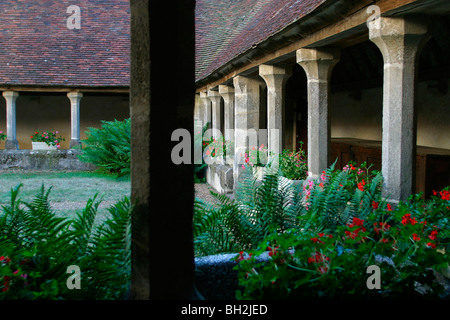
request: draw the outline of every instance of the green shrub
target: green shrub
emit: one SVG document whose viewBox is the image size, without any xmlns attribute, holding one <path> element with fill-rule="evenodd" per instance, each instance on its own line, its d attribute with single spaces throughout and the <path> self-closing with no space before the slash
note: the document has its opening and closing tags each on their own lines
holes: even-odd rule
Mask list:
<svg viewBox="0 0 450 320">
<path fill-rule="evenodd" d="M 101 121 L 102 124 L 100 128 L 88 128 L 90 131 L 86 131 L 87 139 L 82 140 L 83 152 L 78 156 L 81 161 L 91 163 L 111 173 L 122 175 L 126 175 L 130 173 L 130 165 L 131 147 L 130 143 L 131 131 L 131 119 L 128 118 L 123 121 L 113 120 L 115 121 Z"/>
<path fill-rule="evenodd" d="M 85 208 L 73 219 L 57 217 L 49 205 L 48 197 L 51 189 L 45 190 L 44 185 L 31 203 L 24 203 L 18 197 L 21 184 L 11 190 L 11 200 L 9 205 L 4 206 L 0 218 L 0 299 L 120 299 L 126 295 L 130 282 L 130 270 L 131 266 L 130 251 L 131 236 L 130 234 L 132 206 L 128 198 L 124 198 L 109 209 L 111 216 L 100 228 L 94 228 L 94 221 L 100 201 L 95 200 L 97 196 L 88 200 Z M 70 290 L 67 286 L 68 275 L 67 267 L 71 265 L 77 265 L 81 271 L 81 289 Z"/>
</svg>

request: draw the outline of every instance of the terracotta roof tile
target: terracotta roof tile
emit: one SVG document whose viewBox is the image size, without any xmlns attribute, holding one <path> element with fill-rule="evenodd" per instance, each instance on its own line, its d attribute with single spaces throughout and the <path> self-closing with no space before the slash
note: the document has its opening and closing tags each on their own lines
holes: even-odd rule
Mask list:
<svg viewBox="0 0 450 320">
<path fill-rule="evenodd" d="M 0 52 L 0 84 L 5 85 L 102 86 L 129 86 L 129 49 L 130 33 L 129 26 L 130 20 L 129 1 L 121 0 L 80 0 L 76 1 L 44 0 L 2 0 L 0 4 L 0 48 L 4 48 Z M 72 14 L 65 13 L 70 4 L 75 4 L 81 8 L 81 29 L 67 29 L 66 19 Z"/>
<path fill-rule="evenodd" d="M 196 5 L 196 81 L 200 80 L 208 76 L 218 68 L 229 62 L 241 54 L 297 21 L 317 8 L 324 0 L 202 0 L 197 0 Z"/>
</svg>

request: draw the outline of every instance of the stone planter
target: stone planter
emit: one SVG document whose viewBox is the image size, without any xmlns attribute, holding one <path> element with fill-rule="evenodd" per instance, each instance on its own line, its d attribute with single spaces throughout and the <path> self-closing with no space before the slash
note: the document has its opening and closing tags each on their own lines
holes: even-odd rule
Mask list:
<svg viewBox="0 0 450 320">
<path fill-rule="evenodd" d="M 48 143 L 42 142 L 32 142 L 32 149 L 35 150 L 57 150 L 57 147 L 52 145 L 50 146 L 46 144 Z"/>
</svg>

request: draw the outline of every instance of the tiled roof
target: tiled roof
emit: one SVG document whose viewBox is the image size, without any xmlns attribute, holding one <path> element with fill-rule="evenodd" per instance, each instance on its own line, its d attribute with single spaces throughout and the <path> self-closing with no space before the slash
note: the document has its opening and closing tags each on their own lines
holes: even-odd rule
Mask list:
<svg viewBox="0 0 450 320">
<path fill-rule="evenodd" d="M 196 5 L 196 81 L 200 80 L 206 77 L 225 64 L 303 17 L 325 2 L 325 0 L 197 0 Z"/>
<path fill-rule="evenodd" d="M 2 0 L 0 6 L 0 85 L 73 86 L 93 87 L 128 86 L 130 74 L 129 68 L 130 22 L 129 0 Z M 196 0 L 196 80 L 205 78 L 217 69 L 314 10 L 326 0 Z M 81 29 L 68 29 L 66 22 L 70 14 L 66 9 L 71 5 L 78 5 L 81 10 Z"/>
<path fill-rule="evenodd" d="M 129 0 L 79 0 L 75 1 L 59 0 L 1 0 L 0 5 L 0 85 L 88 86 L 129 86 L 129 63 L 130 23 Z M 81 10 L 81 29 L 68 29 L 66 21 L 72 15 L 66 11 L 70 5 L 77 5 Z"/>
</svg>

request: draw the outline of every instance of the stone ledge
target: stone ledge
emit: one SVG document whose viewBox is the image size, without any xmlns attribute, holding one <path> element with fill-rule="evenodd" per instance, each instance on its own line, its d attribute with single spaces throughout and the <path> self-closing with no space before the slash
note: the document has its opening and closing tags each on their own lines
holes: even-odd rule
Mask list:
<svg viewBox="0 0 450 320">
<path fill-rule="evenodd" d="M 62 170 L 85 171 L 92 171 L 96 169 L 95 165 L 88 163 L 81 162 L 77 157 L 82 151 L 78 150 L 67 149 L 63 150 L 0 150 L 0 170 L 10 170 L 14 169 L 27 170 Z"/>
</svg>

